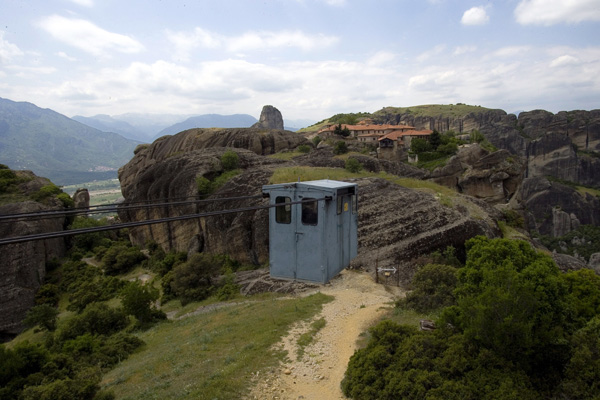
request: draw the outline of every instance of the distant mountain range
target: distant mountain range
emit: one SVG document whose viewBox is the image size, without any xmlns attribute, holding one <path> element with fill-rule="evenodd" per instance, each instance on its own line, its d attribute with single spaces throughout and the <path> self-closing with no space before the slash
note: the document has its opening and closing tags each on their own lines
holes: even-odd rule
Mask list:
<svg viewBox="0 0 600 400">
<path fill-rule="evenodd" d="M 125 138 L 117 133 L 104 132 L 76 121 L 54 111 L 40 108 L 30 103 L 13 101 L 0 98 L 0 163 L 8 165 L 11 169 L 32 170 L 36 175 L 49 178 L 58 185 L 74 184 L 117 177 L 118 168 L 128 162 L 133 155 L 133 151 L 139 142 Z"/>
<path fill-rule="evenodd" d="M 249 114 L 238 114 L 228 115 L 214 114 L 192 115 L 160 114 L 148 114 L 131 113 L 112 116 L 102 114 L 90 117 L 75 115 L 72 119 L 102 131 L 118 133 L 126 138 L 144 142 L 151 142 L 164 135 L 172 135 L 191 128 L 210 128 L 214 127 L 225 128 L 239 128 L 250 127 L 259 120 Z M 302 127 L 311 125 L 314 121 L 306 119 L 285 121 L 285 129 L 295 131 Z"/>
</svg>

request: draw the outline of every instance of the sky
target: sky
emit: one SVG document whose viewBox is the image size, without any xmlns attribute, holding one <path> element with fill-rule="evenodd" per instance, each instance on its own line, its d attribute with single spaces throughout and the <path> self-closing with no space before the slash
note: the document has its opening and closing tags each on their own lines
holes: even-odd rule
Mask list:
<svg viewBox="0 0 600 400">
<path fill-rule="evenodd" d="M 258 117 L 263 105 L 277 106 L 285 119 L 323 120 L 337 113 L 373 112 L 387 106 L 404 107 L 425 104 L 467 104 L 513 111 L 544 109 L 552 112 L 600 108 L 600 0 L 260 0 L 0 0 L 0 97 L 16 101 L 26 101 L 70 116 L 117 115 L 126 113 L 219 114 L 245 113 Z"/>
</svg>

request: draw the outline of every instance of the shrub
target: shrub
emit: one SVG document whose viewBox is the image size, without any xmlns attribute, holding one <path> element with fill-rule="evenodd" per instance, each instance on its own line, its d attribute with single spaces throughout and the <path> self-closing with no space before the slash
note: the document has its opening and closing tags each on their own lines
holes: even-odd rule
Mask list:
<svg viewBox="0 0 600 400">
<path fill-rule="evenodd" d="M 316 136 L 312 139 L 312 143 L 316 146 L 318 146 L 318 144 L 322 141 L 321 137 L 317 135 L 318 136 Z"/>
<path fill-rule="evenodd" d="M 33 307 L 27 311 L 25 319 L 23 320 L 23 324 L 28 327 L 33 327 L 37 325 L 44 329 L 48 331 L 54 331 L 56 328 L 56 324 L 59 311 L 54 307 L 48 304 L 42 304 Z"/>
<path fill-rule="evenodd" d="M 58 329 L 58 337 L 59 341 L 63 341 L 76 338 L 87 333 L 94 335 L 110 335 L 124 328 L 128 322 L 125 312 L 120 308 L 112 308 L 102 303 L 94 303 L 87 306 L 82 313 L 74 316 L 64 322 Z"/>
<path fill-rule="evenodd" d="M 211 181 L 205 177 L 201 176 L 196 178 L 197 189 L 199 194 L 202 195 L 207 195 L 211 194 L 213 190 L 213 186 Z"/>
<path fill-rule="evenodd" d="M 212 277 L 220 272 L 221 264 L 209 255 L 201 253 L 196 253 L 185 263 L 174 268 L 171 283 L 171 290 L 181 301 L 183 305 L 193 301 L 200 301 L 210 296 L 213 290 L 212 281 Z"/>
<path fill-rule="evenodd" d="M 239 294 L 240 288 L 234 281 L 235 277 L 231 269 L 228 269 L 225 274 L 225 276 L 221 284 L 217 291 L 217 298 L 221 301 L 225 301 L 233 298 Z"/>
<path fill-rule="evenodd" d="M 410 150 L 415 153 L 419 155 L 420 159 L 421 157 L 421 153 L 428 152 L 432 150 L 432 146 L 430 144 L 426 139 L 419 138 L 415 138 L 411 140 Z"/>
<path fill-rule="evenodd" d="M 417 271 L 413 278 L 412 285 L 413 290 L 407 295 L 404 301 L 399 302 L 399 304 L 415 310 L 422 313 L 429 312 L 442 307 L 446 307 L 455 304 L 455 300 L 453 292 L 457 284 L 457 269 L 449 265 L 431 264 L 427 264 Z"/>
<path fill-rule="evenodd" d="M 55 307 L 58 305 L 60 293 L 59 287 L 54 284 L 48 283 L 41 286 L 38 290 L 35 295 L 35 301 L 37 305 L 46 304 Z"/>
<path fill-rule="evenodd" d="M 137 246 L 130 247 L 123 244 L 117 244 L 108 249 L 102 259 L 102 261 L 105 273 L 110 275 L 114 275 L 127 272 L 140 263 L 145 260 L 145 256 Z"/>
<path fill-rule="evenodd" d="M 59 187 L 54 184 L 51 183 L 40 188 L 40 190 L 30 196 L 34 201 L 40 202 L 52 196 L 58 195 L 58 194 L 62 193 L 62 191 Z"/>
<path fill-rule="evenodd" d="M 308 145 L 302 145 L 298 146 L 298 151 L 302 153 L 309 153 L 311 149 L 312 148 Z"/>
<path fill-rule="evenodd" d="M 66 193 L 59 193 L 57 196 L 57 197 L 62 203 L 64 207 L 69 208 L 73 208 L 74 206 L 74 200 Z"/>
<path fill-rule="evenodd" d="M 357 159 L 353 158 L 348 158 L 345 163 L 345 169 L 350 172 L 352 173 L 356 173 L 360 172 L 363 168 L 363 166 Z"/>
<path fill-rule="evenodd" d="M 164 314 L 152 306 L 159 297 L 159 290 L 149 285 L 141 285 L 136 282 L 129 282 L 122 290 L 120 295 L 123 307 L 126 313 L 135 317 L 142 323 L 150 322 L 160 315 L 164 316 Z"/>
<path fill-rule="evenodd" d="M 72 246 L 87 252 L 91 251 L 96 247 L 110 243 L 108 240 L 110 234 L 107 232 L 95 232 L 93 233 L 89 233 L 77 235 L 72 238 Z M 69 227 L 69 229 L 74 229 L 91 228 L 104 226 L 107 224 L 106 220 L 96 220 L 92 218 L 82 217 L 76 217 Z"/>
<path fill-rule="evenodd" d="M 339 141 L 335 143 L 334 150 L 333 149 L 334 154 L 339 155 L 344 154 L 348 152 L 348 149 L 346 143 L 343 141 Z"/>
<path fill-rule="evenodd" d="M 239 157 L 237 153 L 231 150 L 227 150 L 221 157 L 221 162 L 224 170 L 227 171 L 234 170 L 238 168 L 239 166 Z"/>
</svg>

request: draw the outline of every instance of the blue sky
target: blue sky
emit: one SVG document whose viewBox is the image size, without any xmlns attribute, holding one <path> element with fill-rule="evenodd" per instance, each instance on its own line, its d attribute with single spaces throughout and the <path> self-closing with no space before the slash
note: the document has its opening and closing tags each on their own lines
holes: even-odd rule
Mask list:
<svg viewBox="0 0 600 400">
<path fill-rule="evenodd" d="M 282 111 L 284 118 L 320 120 L 340 112 L 375 111 L 387 106 L 464 103 L 512 111 L 539 109 L 553 111 L 600 108 L 600 0 L 417 0 L 213 0 L 174 1 L 170 0 L 0 0 L 0 97 L 28 102 L 69 115 L 123 114 L 127 112 L 193 114 L 218 113 L 222 114 L 247 113 L 258 117 L 264 104 L 272 104 Z"/>
</svg>

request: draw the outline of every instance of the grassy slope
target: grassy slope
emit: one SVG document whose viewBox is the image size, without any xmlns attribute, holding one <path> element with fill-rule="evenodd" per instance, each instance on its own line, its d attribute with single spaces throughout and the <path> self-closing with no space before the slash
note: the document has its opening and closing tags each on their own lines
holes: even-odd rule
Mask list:
<svg viewBox="0 0 600 400">
<path fill-rule="evenodd" d="M 118 399 L 238 399 L 247 393 L 252 381 L 252 376 L 263 369 L 275 366 L 284 357 L 284 353 L 273 348 L 294 322 L 309 319 L 321 310 L 323 303 L 330 301 L 331 297 L 318 293 L 305 298 L 279 299 L 273 296 L 263 300 L 249 301 L 203 314 L 192 316 L 178 321 L 162 323 L 138 335 L 146 343 L 146 347 L 120 364 L 103 378 L 102 387 L 113 390 Z"/>
<path fill-rule="evenodd" d="M 472 112 L 480 112 L 489 110 L 491 109 L 479 106 L 474 106 L 463 104 L 450 105 L 436 104 L 429 105 L 422 105 L 406 107 L 386 107 L 371 114 L 374 118 L 379 115 L 392 114 L 403 114 L 408 113 L 417 116 L 430 116 L 434 117 L 438 116 L 447 117 L 463 117 Z M 329 119 L 327 119 L 310 126 L 299 130 L 296 132 L 313 132 L 330 125 Z"/>
</svg>

